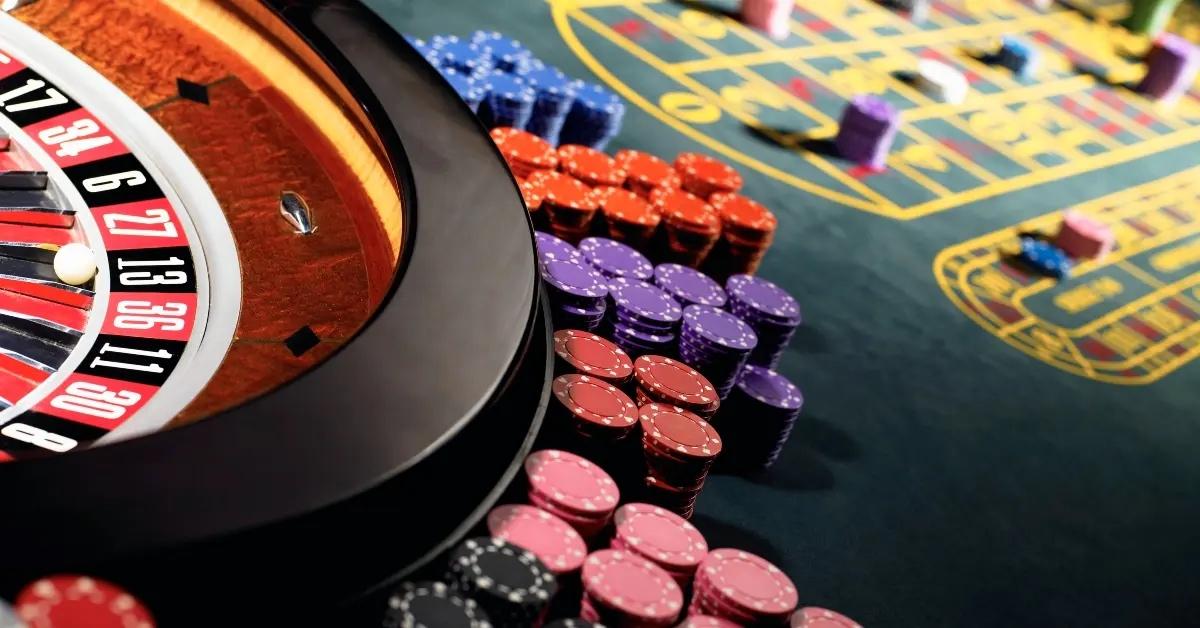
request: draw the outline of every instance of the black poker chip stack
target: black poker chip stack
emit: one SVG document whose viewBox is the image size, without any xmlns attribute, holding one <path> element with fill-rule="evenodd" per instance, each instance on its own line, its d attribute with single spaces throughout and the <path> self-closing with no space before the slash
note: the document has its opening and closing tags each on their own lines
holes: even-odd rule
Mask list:
<svg viewBox="0 0 1200 628">
<path fill-rule="evenodd" d="M 474 600 L 485 610 L 493 626 L 514 628 L 535 625 L 542 620 L 558 587 L 553 573 L 534 554 L 497 538 L 477 537 L 465 541 L 451 553 L 446 580 L 461 594 Z"/>
<path fill-rule="evenodd" d="M 418 626 L 433 626 L 463 628 L 490 628 L 492 624 L 484 610 L 472 599 L 461 597 L 442 582 L 405 582 L 387 600 L 387 608 L 382 624 L 383 628 L 414 628 Z"/>
</svg>

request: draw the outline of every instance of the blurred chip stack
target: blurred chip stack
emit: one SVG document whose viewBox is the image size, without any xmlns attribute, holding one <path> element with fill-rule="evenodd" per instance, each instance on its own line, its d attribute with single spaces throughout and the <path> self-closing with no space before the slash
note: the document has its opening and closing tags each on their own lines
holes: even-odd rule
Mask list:
<svg viewBox="0 0 1200 628">
<path fill-rule="evenodd" d="M 1145 60 L 1147 68 L 1146 74 L 1136 87 L 1137 91 L 1157 100 L 1171 104 L 1190 88 L 1195 81 L 1200 65 L 1200 48 L 1180 36 L 1169 33 L 1162 33 L 1155 41 Z"/>
<path fill-rule="evenodd" d="M 607 284 L 603 276 L 585 261 L 570 259 L 549 259 L 539 250 L 541 258 L 539 266 L 541 277 L 546 288 L 550 304 L 554 327 L 558 329 L 576 329 L 595 332 L 602 323 L 606 309 Z"/>
<path fill-rule="evenodd" d="M 684 621 L 679 624 L 676 628 L 740 628 L 740 625 L 726 619 L 709 615 L 692 614 L 688 614 Z"/>
<path fill-rule="evenodd" d="M 614 516 L 615 530 L 609 548 L 634 553 L 656 564 L 670 575 L 684 591 L 689 588 L 696 569 L 707 553 L 709 547 L 702 533 L 688 521 L 665 509 L 651 504 L 629 503 L 619 507 Z"/>
<path fill-rule="evenodd" d="M 553 147 L 536 135 L 512 127 L 497 127 L 490 130 L 490 136 L 514 174 L 519 179 L 529 179 L 535 172 L 555 170 L 558 163 L 557 154 Z"/>
<path fill-rule="evenodd" d="M 498 32 L 490 31 L 476 31 L 471 38 L 471 42 L 481 49 L 486 51 L 494 67 L 503 72 L 518 76 L 522 76 L 531 70 L 534 60 L 533 54 L 517 40 Z"/>
<path fill-rule="evenodd" d="M 592 539 L 608 525 L 620 499 L 620 491 L 612 477 L 596 464 L 578 455 L 560 450 L 546 449 L 531 453 L 524 462 L 524 467 L 529 483 L 528 496 L 530 503 L 566 521 L 586 540 Z"/>
<path fill-rule="evenodd" d="M 932 5 L 932 0 L 895 0 L 896 6 L 909 14 L 909 19 L 915 23 L 922 23 L 928 20 Z"/>
<path fill-rule="evenodd" d="M 778 626 L 787 625 L 798 604 L 798 596 L 795 586 L 785 573 L 765 559 L 741 550 L 721 548 L 710 551 L 697 569 L 689 614 L 702 614 L 725 618 L 740 625 L 753 626 L 765 625 Z"/>
<path fill-rule="evenodd" d="M 1126 28 L 1135 33 L 1157 36 L 1167 27 L 1174 13 L 1181 3 L 1181 0 L 1132 0 L 1129 13 L 1122 23 Z"/>
<path fill-rule="evenodd" d="M 627 176 L 625 186 L 645 199 L 651 200 L 651 193 L 660 188 L 671 189 L 679 189 L 683 183 L 679 174 L 672 165 L 649 153 L 628 149 L 616 152 L 615 160 L 625 172 Z"/>
<path fill-rule="evenodd" d="M 711 275 L 720 279 L 736 274 L 752 274 L 756 272 L 774 240 L 777 223 L 775 215 L 763 205 L 745 196 L 732 193 L 716 193 L 709 198 L 709 202 L 720 217 L 721 225 L 721 237 L 706 261 L 704 268 Z"/>
<path fill-rule="evenodd" d="M 620 98 L 597 84 L 584 83 L 578 90 L 576 99 L 566 119 L 561 136 L 561 142 L 567 144 L 579 144 L 601 150 L 605 149 L 609 141 L 619 133 L 625 113 L 625 104 Z"/>
<path fill-rule="evenodd" d="M 914 85 L 920 92 L 937 101 L 956 105 L 964 102 L 969 91 L 969 83 L 965 75 L 954 67 L 934 59 L 922 59 L 918 61 Z"/>
<path fill-rule="evenodd" d="M 387 608 L 382 624 L 383 628 L 403 628 L 411 626 L 460 626 L 472 628 L 485 628 L 492 625 L 491 620 L 483 609 L 472 599 L 463 597 L 442 582 L 405 582 L 387 599 Z M 0 620 L 0 626 L 7 626 Z"/>
<path fill-rule="evenodd" d="M 525 129 L 532 115 L 536 97 L 535 91 L 520 77 L 502 72 L 494 72 L 484 79 L 487 84 L 487 92 L 478 108 L 478 114 L 482 122 L 489 128 L 510 127 L 517 129 Z"/>
<path fill-rule="evenodd" d="M 736 193 L 742 188 L 743 180 L 739 172 L 724 162 L 702 153 L 684 152 L 676 156 L 673 166 L 680 175 L 682 189 L 707 200 L 715 193 Z"/>
<path fill-rule="evenodd" d="M 535 234 L 535 243 L 540 264 L 552 260 L 559 260 L 582 261 L 582 256 L 573 245 L 555 236 L 538 230 Z"/>
<path fill-rule="evenodd" d="M 790 20 L 791 12 L 794 6 L 794 0 L 742 0 L 740 13 L 742 21 L 750 27 L 763 31 L 773 39 L 779 41 L 786 39 L 790 33 Z"/>
<path fill-rule="evenodd" d="M 734 387 L 742 370 L 758 342 L 757 336 L 751 327 L 735 315 L 720 309 L 703 305 L 692 305 L 684 309 L 680 335 L 679 354 L 681 359 L 705 375 L 714 386 L 719 397 L 723 400 Z"/>
<path fill-rule="evenodd" d="M 748 363 L 775 369 L 781 358 L 796 330 L 803 321 L 799 304 L 794 297 L 775 283 L 760 277 L 748 275 L 734 275 L 726 282 L 726 291 L 729 297 L 729 310 L 753 329 L 758 341 L 749 358 Z"/>
<path fill-rule="evenodd" d="M 723 448 L 721 437 L 713 426 L 695 413 L 673 405 L 649 403 L 639 407 L 639 420 L 642 432 L 642 443 L 646 469 L 643 497 L 646 501 L 664 508 L 686 519 L 693 515 L 696 502 L 703 488 L 709 471 Z"/>
<path fill-rule="evenodd" d="M 817 607 L 805 607 L 795 611 L 790 618 L 789 628 L 863 628 L 859 623 L 837 612 Z"/>
<path fill-rule="evenodd" d="M 479 107 L 487 93 L 486 87 L 480 84 L 476 79 L 453 68 L 444 68 L 441 74 L 473 113 L 478 113 Z"/>
<path fill-rule="evenodd" d="M 720 284 L 703 272 L 679 264 L 666 263 L 657 265 L 654 271 L 654 282 L 673 297 L 683 307 L 696 304 L 705 305 L 719 308 L 724 307 L 727 301 L 727 296 Z"/>
<path fill-rule="evenodd" d="M 557 358 L 555 374 L 577 373 L 599 379 L 621 388 L 633 377 L 633 361 L 625 351 L 612 342 L 593 333 L 580 330 L 564 329 L 553 333 L 554 350 Z"/>
<path fill-rule="evenodd" d="M 1032 78 L 1039 68 L 1041 57 L 1039 50 L 1028 41 L 1011 35 L 1001 37 L 1000 47 L 995 56 L 995 63 L 1011 71 L 1020 79 L 1027 79 Z"/>
<path fill-rule="evenodd" d="M 620 187 L 624 184 L 627 174 L 614 158 L 609 156 L 603 152 L 587 146 L 572 144 L 565 144 L 558 147 L 559 166 L 562 172 L 574 177 L 592 187 L 601 187 L 605 186 Z"/>
<path fill-rule="evenodd" d="M 840 154 L 845 158 L 867 167 L 875 169 L 883 169 L 900 124 L 900 112 L 892 105 L 883 99 L 873 95 L 861 95 L 853 98 L 844 109 L 835 143 Z"/>
<path fill-rule="evenodd" d="M 598 237 L 588 237 L 580 241 L 578 249 L 585 259 L 609 279 L 622 277 L 640 280 L 650 279 L 653 274 L 653 266 L 647 258 L 635 249 L 625 244 L 608 238 Z"/>
<path fill-rule="evenodd" d="M 653 284 L 641 280 L 621 277 L 609 281 L 610 299 L 608 307 L 608 328 L 615 343 L 632 356 L 672 352 L 676 341 L 682 310 L 671 296 Z"/>
<path fill-rule="evenodd" d="M 427 58 L 432 60 L 437 67 L 444 69 L 452 69 L 463 75 L 476 80 L 483 79 L 491 75 L 494 68 L 487 49 L 470 41 L 465 41 L 453 35 L 443 36 L 439 35 L 432 38 L 429 43 Z"/>
<path fill-rule="evenodd" d="M 534 90 L 535 98 L 530 119 L 526 127 L 527 130 L 541 137 L 554 146 L 558 145 L 562 129 L 577 96 L 579 82 L 567 76 L 555 67 L 546 65 L 540 61 L 535 61 L 529 72 L 524 75 L 525 82 Z"/>
<path fill-rule="evenodd" d="M 587 185 L 567 175 L 557 172 L 539 171 L 529 177 L 529 180 L 542 186 L 543 192 L 542 208 L 550 229 L 553 234 L 571 243 L 578 243 L 589 234 L 598 204 Z"/>
<path fill-rule="evenodd" d="M 672 626 L 683 608 L 683 593 L 671 576 L 653 563 L 633 553 L 610 549 L 593 552 L 585 561 L 582 572 L 584 594 L 581 603 L 581 618 L 615 627 L 629 627 Z"/>
<path fill-rule="evenodd" d="M 728 450 L 721 460 L 721 467 L 732 470 L 755 472 L 768 468 L 774 464 L 791 435 L 803 405 L 803 396 L 797 387 L 782 375 L 768 368 L 748 365 L 744 370 L 738 383 L 725 403 L 726 414 L 714 420 L 725 441 Z"/>
<path fill-rule="evenodd" d="M 663 227 L 657 252 L 661 262 L 672 262 L 695 268 L 702 264 L 721 237 L 721 219 L 717 212 L 701 198 L 680 189 L 657 188 L 650 195 L 651 203 L 662 216 Z"/>
<path fill-rule="evenodd" d="M 616 187 L 603 186 L 594 188 L 592 192 L 602 214 L 608 237 L 641 249 L 647 248 L 651 243 L 661 221 L 661 214 L 647 201 L 631 191 Z"/>
<path fill-rule="evenodd" d="M 558 588 L 553 572 L 532 553 L 498 538 L 476 537 L 463 542 L 451 553 L 446 579 L 461 594 L 474 600 L 486 613 L 492 625 L 499 627 L 525 627 L 541 623 L 551 600 Z"/>
<path fill-rule="evenodd" d="M 1064 212 L 1062 223 L 1055 238 L 1055 244 L 1070 256 L 1077 259 L 1103 259 L 1112 251 L 1116 244 L 1115 234 L 1110 226 L 1094 218 L 1075 211 Z"/>
</svg>

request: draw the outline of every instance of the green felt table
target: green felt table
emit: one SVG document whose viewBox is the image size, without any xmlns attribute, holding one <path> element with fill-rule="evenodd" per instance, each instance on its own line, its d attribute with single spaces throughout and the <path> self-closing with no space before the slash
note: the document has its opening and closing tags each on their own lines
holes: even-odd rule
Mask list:
<svg viewBox="0 0 1200 628">
<path fill-rule="evenodd" d="M 778 213 L 780 229 L 760 272 L 797 295 L 806 319 L 780 367 L 806 394 L 803 417 L 779 464 L 760 477 L 715 476 L 700 498 L 695 522 L 714 545 L 743 547 L 774 561 L 795 579 L 803 603 L 838 609 L 869 626 L 1180 626 L 1200 622 L 1200 363 L 1200 139 L 1200 89 L 1168 108 L 1133 92 L 1149 42 L 1115 26 L 1128 9 L 1123 2 L 1099 1 L 1040 12 L 1017 0 L 945 0 L 922 25 L 870 0 L 800 1 L 788 39 L 774 42 L 736 22 L 733 3 L 617 0 L 375 0 L 369 3 L 398 30 L 418 36 L 496 29 L 522 40 L 537 56 L 579 78 L 608 85 L 630 103 L 622 133 L 609 148 L 637 148 L 670 157 L 683 150 L 721 156 L 745 174 L 746 192 Z M 1083 263 L 1063 282 L 1032 276 L 1009 260 L 1021 232 L 1053 233 L 1065 209 L 1081 211 L 1113 226 L 1119 245 L 1107 259 Z M 844 102 L 858 92 L 880 94 L 902 108 L 905 121 L 884 173 L 845 163 L 829 147 Z M 938 104 L 914 89 L 902 75 L 924 56 L 957 65 L 971 80 L 972 92 L 964 105 Z M 1026 37 L 1043 53 L 1038 75 L 1025 81 L 982 61 L 1005 33 Z M 1196 8 L 1185 3 L 1171 29 L 1194 35 Z"/>
</svg>

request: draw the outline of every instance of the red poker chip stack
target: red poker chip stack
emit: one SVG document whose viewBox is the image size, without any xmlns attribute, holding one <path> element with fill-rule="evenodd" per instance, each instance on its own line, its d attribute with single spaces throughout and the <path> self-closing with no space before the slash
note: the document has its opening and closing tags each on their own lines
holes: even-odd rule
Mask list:
<svg viewBox="0 0 1200 628">
<path fill-rule="evenodd" d="M 860 624 L 841 614 L 827 609 L 816 607 L 804 607 L 792 614 L 790 621 L 790 628 L 863 628 Z"/>
<path fill-rule="evenodd" d="M 626 394 L 607 381 L 580 374 L 567 374 L 556 377 L 552 383 L 552 392 L 560 407 L 564 409 L 571 428 L 577 436 L 613 445 L 630 435 L 637 428 L 639 419 L 638 408 Z"/>
<path fill-rule="evenodd" d="M 709 380 L 701 373 L 685 363 L 667 357 L 652 355 L 644 355 L 633 362 L 634 376 L 637 385 L 635 402 L 640 406 L 651 403 L 656 403 L 677 406 L 690 411 L 707 420 L 712 420 L 720 406 L 720 399 L 718 393 Z"/>
<path fill-rule="evenodd" d="M 721 438 L 713 426 L 696 414 L 676 406 L 652 403 L 639 408 L 639 420 L 642 430 L 642 444 L 647 473 L 645 480 L 646 501 L 659 505 L 687 519 L 692 516 L 697 498 L 702 490 L 709 471 L 722 448 Z"/>
<path fill-rule="evenodd" d="M 589 233 L 598 205 L 589 188 L 583 183 L 568 175 L 557 172 L 540 171 L 533 174 L 529 180 L 542 187 L 543 193 L 542 207 L 552 234 L 575 245 Z"/>
<path fill-rule="evenodd" d="M 708 545 L 702 534 L 690 523 L 672 512 L 651 504 L 631 503 L 620 507 L 614 515 L 615 531 L 610 548 L 634 553 L 654 563 L 672 576 L 682 589 L 687 589 L 693 578 L 696 569 L 707 553 Z"/>
<path fill-rule="evenodd" d="M 705 264 L 705 270 L 719 280 L 737 274 L 755 274 L 773 240 L 777 225 L 777 218 L 769 209 L 757 202 L 740 194 L 719 192 L 712 195 L 708 201 L 719 216 L 722 226 L 721 237 Z"/>
<path fill-rule="evenodd" d="M 92 628 L 154 628 L 155 622 L 149 610 L 139 601 L 130 594 L 114 584 L 86 576 L 72 575 L 57 575 L 38 580 L 26 586 L 17 596 L 15 605 L 18 616 L 31 628 L 55 628 L 81 626 Z"/>
<path fill-rule="evenodd" d="M 720 238 L 722 225 L 718 213 L 701 197 L 679 189 L 660 188 L 653 191 L 650 196 L 651 203 L 662 216 L 664 243 L 660 252 L 663 260 L 697 268 L 702 264 Z"/>
<path fill-rule="evenodd" d="M 701 614 L 721 617 L 742 625 L 787 625 L 798 604 L 798 594 L 790 578 L 774 565 L 758 556 L 737 549 L 717 549 L 710 551 L 697 570 L 689 614 Z"/>
<path fill-rule="evenodd" d="M 679 153 L 674 162 L 674 168 L 681 175 L 682 189 L 707 200 L 713 193 L 736 193 L 742 188 L 743 178 L 734 168 L 722 161 L 704 154 L 692 152 Z"/>
<path fill-rule="evenodd" d="M 602 186 L 593 189 L 592 193 L 598 204 L 604 220 L 608 237 L 640 249 L 649 245 L 661 221 L 661 214 L 647 201 L 633 192 L 618 187 Z"/>
<path fill-rule="evenodd" d="M 487 528 L 491 537 L 502 539 L 532 553 L 540 560 L 558 577 L 581 569 L 587 554 L 586 544 L 576 530 L 563 520 L 541 509 L 529 505 L 510 504 L 496 507 L 489 512 L 487 518 Z"/>
<path fill-rule="evenodd" d="M 490 130 L 490 135 L 515 176 L 522 179 L 527 178 L 535 172 L 554 170 L 558 164 L 557 153 L 551 145 L 541 138 L 531 133 L 510 127 L 498 127 Z"/>
<path fill-rule="evenodd" d="M 596 464 L 578 455 L 563 451 L 550 449 L 534 452 L 525 459 L 524 466 L 529 482 L 528 498 L 532 504 L 567 522 L 586 540 L 593 538 L 607 526 L 619 501 L 620 493 L 616 484 L 608 474 Z"/>
<path fill-rule="evenodd" d="M 657 189 L 679 189 L 682 184 L 681 177 L 672 165 L 651 154 L 640 151 L 627 149 L 616 152 L 615 159 L 618 164 L 627 174 L 625 187 L 634 192 L 643 198 L 649 200 L 652 192 Z"/>
<path fill-rule="evenodd" d="M 624 386 L 632 377 L 634 370 L 633 361 L 627 353 L 614 343 L 591 332 L 569 329 L 555 331 L 553 336 L 554 350 L 560 362 L 555 374 L 563 374 L 571 372 L 603 380 L 615 386 Z"/>
<path fill-rule="evenodd" d="M 522 199 L 529 213 L 536 221 L 540 216 L 541 205 L 543 200 L 544 190 L 540 184 L 532 182 L 526 179 L 518 179 L 518 184 L 522 197 Z"/>
<path fill-rule="evenodd" d="M 653 563 L 631 552 L 608 549 L 595 552 L 588 556 L 582 569 L 583 594 L 580 616 L 586 620 L 616 627 L 631 627 L 672 626 L 683 609 L 683 592 L 669 574 Z"/>
<path fill-rule="evenodd" d="M 575 178 L 592 187 L 607 186 L 619 187 L 624 184 L 627 174 L 614 158 L 600 151 L 590 147 L 579 145 L 564 145 L 559 147 L 557 152 L 559 167 L 561 171 Z"/>
</svg>

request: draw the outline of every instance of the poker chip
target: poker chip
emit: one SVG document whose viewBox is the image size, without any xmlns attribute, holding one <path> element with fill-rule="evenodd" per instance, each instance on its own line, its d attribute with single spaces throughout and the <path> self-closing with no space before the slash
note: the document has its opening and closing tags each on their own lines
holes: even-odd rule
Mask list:
<svg viewBox="0 0 1200 628">
<path fill-rule="evenodd" d="M 753 275 L 733 275 L 726 283 L 729 310 L 753 329 L 758 339 L 758 343 L 751 352 L 748 363 L 775 369 L 792 338 L 802 321 L 801 309 L 797 300 L 781 287 L 770 281 Z"/>
<path fill-rule="evenodd" d="M 524 462 L 524 468 L 529 481 L 528 497 L 533 504 L 562 518 L 574 527 L 586 539 L 591 538 L 606 526 L 619 502 L 620 492 L 612 478 L 596 464 L 578 455 L 558 450 L 540 450 L 529 455 Z"/>
<path fill-rule="evenodd" d="M 615 532 L 613 540 L 614 548 L 633 552 L 653 562 L 669 573 L 684 588 L 689 583 L 695 570 L 708 551 L 707 542 L 698 529 L 686 520 L 663 508 L 651 504 L 631 503 L 620 507 L 614 515 Z"/>
<path fill-rule="evenodd" d="M 704 273 L 679 264 L 665 263 L 654 267 L 654 283 L 672 296 L 682 307 L 695 304 L 722 307 L 726 304 L 727 296 L 721 285 Z"/>
<path fill-rule="evenodd" d="M 658 445 L 683 456 L 705 459 L 715 458 L 722 451 L 722 441 L 715 428 L 702 418 L 677 406 L 670 406 L 663 404 L 647 404 L 639 409 L 639 418 L 644 434 Z"/>
<path fill-rule="evenodd" d="M 495 31 L 480 31 L 473 32 L 470 42 L 482 49 L 486 50 L 494 66 L 503 72 L 519 76 L 528 73 L 533 62 L 533 54 L 517 40 Z"/>
<path fill-rule="evenodd" d="M 432 38 L 428 44 L 434 64 L 442 68 L 450 68 L 468 77 L 477 78 L 491 74 L 493 67 L 492 62 L 487 49 L 470 41 L 466 41 L 452 35 L 440 35 Z"/>
<path fill-rule="evenodd" d="M 897 108 L 879 96 L 871 95 L 860 95 L 854 97 L 843 111 L 838 132 L 835 138 L 835 146 L 841 156 L 862 166 L 876 170 L 882 170 L 886 165 L 886 160 L 901 122 L 901 114 Z"/>
<path fill-rule="evenodd" d="M 697 615 L 689 614 L 682 623 L 678 624 L 677 628 L 738 628 L 739 624 L 720 617 L 705 615 Z"/>
<path fill-rule="evenodd" d="M 583 83 L 578 86 L 577 96 L 567 116 L 561 135 L 561 143 L 586 146 L 600 151 L 604 150 L 610 140 L 618 134 L 621 128 L 626 109 L 625 105 L 620 98 L 600 85 Z"/>
<path fill-rule="evenodd" d="M 680 175 L 683 189 L 705 200 L 715 193 L 733 193 L 739 191 L 743 184 L 742 176 L 731 166 L 711 156 L 693 152 L 679 153 L 674 162 L 674 167 Z"/>
<path fill-rule="evenodd" d="M 726 416 L 737 418 L 727 421 L 722 416 L 714 419 L 725 441 L 727 453 L 720 461 L 723 467 L 745 471 L 759 471 L 774 464 L 791 434 L 801 412 L 804 400 L 800 390 L 784 376 L 766 367 L 747 365 L 743 370 L 740 380 L 725 402 Z"/>
<path fill-rule="evenodd" d="M 545 211 L 552 233 L 570 242 L 577 243 L 587 234 L 598 207 L 597 201 L 592 197 L 590 189 L 583 183 L 567 175 L 558 172 L 540 171 L 529 178 L 542 185 L 544 190 L 542 207 Z"/>
<path fill-rule="evenodd" d="M 524 179 L 519 179 L 518 184 L 523 200 L 528 212 L 532 215 L 537 215 L 540 210 L 544 192 L 541 184 Z"/>
<path fill-rule="evenodd" d="M 616 386 L 621 386 L 631 378 L 633 373 L 633 362 L 625 351 L 610 341 L 592 333 L 579 330 L 566 329 L 554 332 L 553 338 L 556 355 L 574 372 L 600 379 Z"/>
<path fill-rule="evenodd" d="M 594 188 L 592 193 L 597 202 L 605 223 L 607 232 L 610 238 L 635 247 L 644 247 L 649 245 L 661 221 L 661 215 L 649 202 L 631 191 L 616 187 L 603 186 Z"/>
<path fill-rule="evenodd" d="M 387 599 L 387 608 L 382 625 L 386 628 L 413 628 L 417 626 L 443 626 L 449 628 L 488 628 L 492 625 L 485 611 L 474 600 L 457 595 L 446 584 L 439 582 L 405 582 Z"/>
<path fill-rule="evenodd" d="M 744 551 L 733 549 L 714 549 L 703 559 L 696 572 L 693 606 L 706 614 L 715 615 L 743 624 L 770 623 L 785 623 L 797 606 L 798 594 L 790 578 L 774 565 L 762 558 Z"/>
<path fill-rule="evenodd" d="M 535 241 L 540 261 L 544 262 L 552 260 L 571 260 L 578 261 L 582 259 L 581 255 L 573 245 L 553 235 L 538 230 L 535 234 Z"/>
<path fill-rule="evenodd" d="M 637 279 L 649 279 L 653 273 L 653 266 L 648 259 L 634 248 L 611 239 L 599 237 L 588 237 L 581 241 L 578 248 L 583 257 L 605 276 L 610 277 L 629 277 Z"/>
<path fill-rule="evenodd" d="M 508 126 L 497 126 L 488 133 L 517 178 L 528 179 L 536 172 L 553 170 L 557 165 L 557 155 L 553 147 L 540 137 L 520 129 Z M 543 182 L 539 180 L 534 183 L 545 186 Z"/>
<path fill-rule="evenodd" d="M 695 369 L 685 363 L 662 356 L 650 355 L 637 358 L 634 362 L 634 376 L 637 381 L 639 391 L 652 401 L 675 405 L 688 409 L 707 408 L 719 400 L 715 389 L 708 379 Z"/>
<path fill-rule="evenodd" d="M 552 571 L 531 552 L 499 538 L 479 537 L 466 540 L 451 553 L 446 580 L 462 594 L 474 600 L 482 608 L 495 626 L 529 626 L 543 617 L 551 599 L 557 591 L 557 583 Z"/>
<path fill-rule="evenodd" d="M 914 84 L 918 90 L 937 101 L 956 105 L 961 104 L 965 101 L 970 89 L 968 80 L 962 72 L 950 65 L 935 59 L 922 59 L 917 62 L 916 74 Z"/>
<path fill-rule="evenodd" d="M 678 189 L 682 184 L 680 176 L 672 166 L 656 156 L 645 152 L 629 149 L 624 149 L 616 153 L 615 160 L 627 175 L 625 186 L 645 199 L 650 200 L 650 196 L 653 191 L 660 188 L 671 189 Z"/>
<path fill-rule="evenodd" d="M 695 503 L 703 487 L 709 471 L 723 447 L 721 438 L 713 426 L 696 414 L 679 407 L 665 404 L 647 403 L 639 408 L 639 420 L 642 430 L 642 445 L 647 474 L 644 480 L 644 500 L 660 506 L 686 519 L 691 517 Z"/>
<path fill-rule="evenodd" d="M 534 60 L 529 71 L 522 76 L 535 92 L 535 102 L 526 130 L 544 139 L 552 145 L 557 145 L 568 114 L 576 99 L 579 82 L 572 79 L 553 66 L 549 66 L 538 60 Z"/>
<path fill-rule="evenodd" d="M 475 78 L 469 74 L 461 72 L 456 68 L 441 68 L 441 74 L 473 113 L 478 113 L 478 108 L 486 94 L 486 88 Z"/>
<path fill-rule="evenodd" d="M 556 328 L 570 328 L 593 331 L 597 328 L 603 319 L 606 308 L 607 286 L 602 275 L 581 258 L 577 259 L 544 258 L 539 265 L 541 277 L 546 286 L 552 312 L 553 323 Z"/>
<path fill-rule="evenodd" d="M 816 607 L 805 607 L 793 612 L 789 622 L 791 628 L 863 628 L 860 624 L 841 614 L 827 609 Z"/>
<path fill-rule="evenodd" d="M 584 563 L 582 574 L 585 605 L 602 621 L 616 625 L 668 625 L 678 617 L 683 607 L 683 595 L 679 586 L 669 574 L 648 560 L 630 552 L 607 549 L 592 553 Z"/>
<path fill-rule="evenodd" d="M 552 392 L 560 406 L 566 410 L 566 415 L 575 430 L 589 436 L 600 437 L 610 442 L 619 440 L 629 434 L 638 423 L 638 408 L 626 394 L 608 382 L 585 375 L 568 374 L 556 377 L 552 383 Z"/>
<path fill-rule="evenodd" d="M 736 383 L 741 371 L 758 342 L 756 333 L 749 325 L 733 314 L 710 306 L 692 305 L 684 308 L 680 337 L 679 356 L 706 376 L 713 384 L 719 397 L 724 399 Z"/>
<path fill-rule="evenodd" d="M 562 171 L 592 187 L 603 186 L 619 187 L 623 185 L 627 175 L 624 169 L 619 165 L 615 159 L 600 151 L 587 146 L 575 145 L 563 145 L 558 148 L 559 165 Z"/>
<path fill-rule="evenodd" d="M 659 188 L 650 193 L 649 199 L 658 212 L 662 214 L 666 246 L 662 256 L 664 260 L 695 268 L 702 264 L 720 238 L 721 230 L 720 217 L 712 207 L 700 197 L 680 189 Z"/>
<path fill-rule="evenodd" d="M 487 92 L 479 108 L 478 114 L 480 119 L 488 128 L 509 127 L 524 130 L 533 114 L 533 108 L 536 101 L 536 93 L 521 77 L 502 71 L 495 71 L 483 79 L 487 86 Z M 533 138 L 538 136 L 530 134 Z"/>
<path fill-rule="evenodd" d="M 80 575 L 56 575 L 38 580 L 26 586 L 16 597 L 15 606 L 18 615 L 31 628 L 59 628 L 81 626 L 92 628 L 154 628 L 155 622 L 149 610 L 133 596 L 116 585 L 102 580 Z"/>
<path fill-rule="evenodd" d="M 536 507 L 524 505 L 502 505 L 491 510 L 487 516 L 487 526 L 489 534 L 533 553 L 557 576 L 578 570 L 582 565 L 587 553 L 587 548 L 583 540 L 573 527 L 561 519 Z"/>
<path fill-rule="evenodd" d="M 544 628 L 605 628 L 602 624 L 596 623 L 579 618 L 561 618 L 546 624 Z"/>
<path fill-rule="evenodd" d="M 736 274 L 752 274 L 756 272 L 772 243 L 777 226 L 777 219 L 771 211 L 756 201 L 739 194 L 718 192 L 709 197 L 709 202 L 720 218 L 721 224 L 721 236 L 705 263 L 704 270 L 716 277 L 723 278 Z"/>
</svg>

